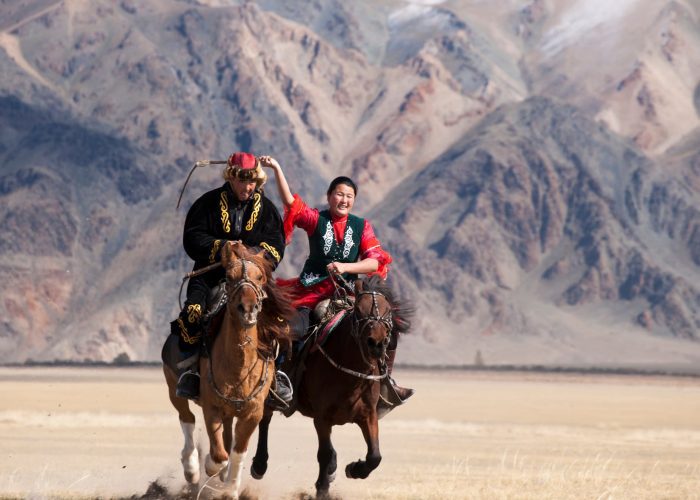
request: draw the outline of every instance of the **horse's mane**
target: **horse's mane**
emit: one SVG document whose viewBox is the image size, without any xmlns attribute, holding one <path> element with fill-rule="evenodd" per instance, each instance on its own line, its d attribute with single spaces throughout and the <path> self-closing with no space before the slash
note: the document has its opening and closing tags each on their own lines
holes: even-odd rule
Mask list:
<svg viewBox="0 0 700 500">
<path fill-rule="evenodd" d="M 278 341 L 283 348 L 287 349 L 291 347 L 291 331 L 288 325 L 297 312 L 292 305 L 292 299 L 286 291 L 277 285 L 272 273 L 273 269 L 272 263 L 261 254 L 257 254 L 247 249 L 241 251 L 237 249 L 233 252 L 240 258 L 244 258 L 253 262 L 264 271 L 266 278 L 266 283 L 264 287 L 267 297 L 262 304 L 262 310 L 258 319 L 259 342 L 268 348 L 272 346 L 274 340 Z"/>
<path fill-rule="evenodd" d="M 375 291 L 385 296 L 391 306 L 394 326 L 393 331 L 403 334 L 409 332 L 411 325 L 411 321 L 415 312 L 415 308 L 411 302 L 403 299 L 398 299 L 392 288 L 379 275 L 374 275 L 362 278 L 363 289 L 366 291 Z"/>
</svg>

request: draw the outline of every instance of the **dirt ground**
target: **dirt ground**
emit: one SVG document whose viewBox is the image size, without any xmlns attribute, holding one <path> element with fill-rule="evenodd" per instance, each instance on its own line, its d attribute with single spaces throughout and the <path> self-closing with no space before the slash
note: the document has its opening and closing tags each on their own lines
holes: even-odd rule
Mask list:
<svg viewBox="0 0 700 500">
<path fill-rule="evenodd" d="M 700 499 L 700 382 L 699 378 L 593 375 L 396 370 L 397 380 L 418 390 L 409 403 L 380 420 L 380 438 L 383 461 L 367 480 L 348 480 L 342 472 L 346 464 L 364 456 L 366 451 L 359 429 L 350 425 L 335 428 L 333 436 L 340 470 L 330 492 L 341 499 L 548 498 L 632 498 Z M 160 368 L 88 368 L 0 367 L 0 497 L 45 498 L 141 497 L 154 481 L 176 494 L 185 486 L 179 462 L 182 437 L 176 414 L 170 406 Z M 289 418 L 276 417 L 271 428 L 270 467 L 264 479 L 256 482 L 249 474 L 252 448 L 245 462 L 243 487 L 250 497 L 262 499 L 303 498 L 314 493 L 313 485 L 317 475 L 315 434 L 311 420 L 295 415 Z M 206 449 L 206 434 L 199 423 L 198 440 Z M 212 498 L 217 494 L 205 488 L 200 498 Z"/>
</svg>

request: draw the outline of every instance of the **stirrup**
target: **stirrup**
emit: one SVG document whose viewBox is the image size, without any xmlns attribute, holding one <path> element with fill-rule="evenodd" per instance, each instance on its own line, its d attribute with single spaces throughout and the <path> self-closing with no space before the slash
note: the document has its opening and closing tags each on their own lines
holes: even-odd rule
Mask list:
<svg viewBox="0 0 700 500">
<path fill-rule="evenodd" d="M 404 404 L 408 398 L 412 396 L 415 392 L 413 389 L 409 389 L 398 386 L 392 378 L 388 376 L 381 382 L 379 400 L 377 406 L 377 413 L 379 420 L 395 408 Z"/>
<path fill-rule="evenodd" d="M 200 376 L 198 372 L 193 370 L 186 370 L 179 377 L 176 388 L 176 396 L 197 401 L 199 397 L 200 381 Z"/>
<path fill-rule="evenodd" d="M 415 390 L 410 388 L 405 388 L 397 384 L 393 377 L 389 376 L 388 380 L 393 390 L 400 399 L 402 403 L 412 396 L 415 392 Z"/>
<path fill-rule="evenodd" d="M 277 369 L 275 376 L 275 382 L 276 386 L 274 391 L 271 387 L 265 404 L 273 409 L 282 411 L 290 408 L 290 404 L 293 399 L 293 390 L 291 381 L 286 373 L 285 373 Z"/>
</svg>

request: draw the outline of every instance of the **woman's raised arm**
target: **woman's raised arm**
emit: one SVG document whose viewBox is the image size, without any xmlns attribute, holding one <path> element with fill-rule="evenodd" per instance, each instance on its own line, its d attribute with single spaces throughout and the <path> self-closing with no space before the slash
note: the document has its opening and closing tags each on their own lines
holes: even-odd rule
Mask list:
<svg viewBox="0 0 700 500">
<path fill-rule="evenodd" d="M 279 194 L 282 201 L 286 207 L 290 207 L 294 201 L 294 197 L 289 187 L 287 180 L 278 161 L 270 156 L 260 156 L 258 159 L 263 167 L 271 168 L 274 171 Z"/>
</svg>

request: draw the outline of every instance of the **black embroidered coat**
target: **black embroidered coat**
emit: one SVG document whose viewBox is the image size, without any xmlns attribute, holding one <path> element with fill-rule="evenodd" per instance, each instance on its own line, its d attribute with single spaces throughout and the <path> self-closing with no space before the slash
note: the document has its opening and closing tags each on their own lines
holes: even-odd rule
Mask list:
<svg viewBox="0 0 700 500">
<path fill-rule="evenodd" d="M 188 212 L 185 223 L 183 239 L 183 244 L 186 252 L 194 261 L 194 270 L 214 263 L 220 260 L 220 251 L 226 240 L 240 240 L 248 247 L 264 248 L 269 259 L 275 268 L 283 257 L 285 246 L 281 216 L 273 203 L 257 190 L 250 199 L 244 202 L 238 201 L 229 184 L 226 183 L 220 187 L 206 193 L 196 200 Z M 225 274 L 221 268 L 210 273 L 222 278 Z"/>
</svg>

